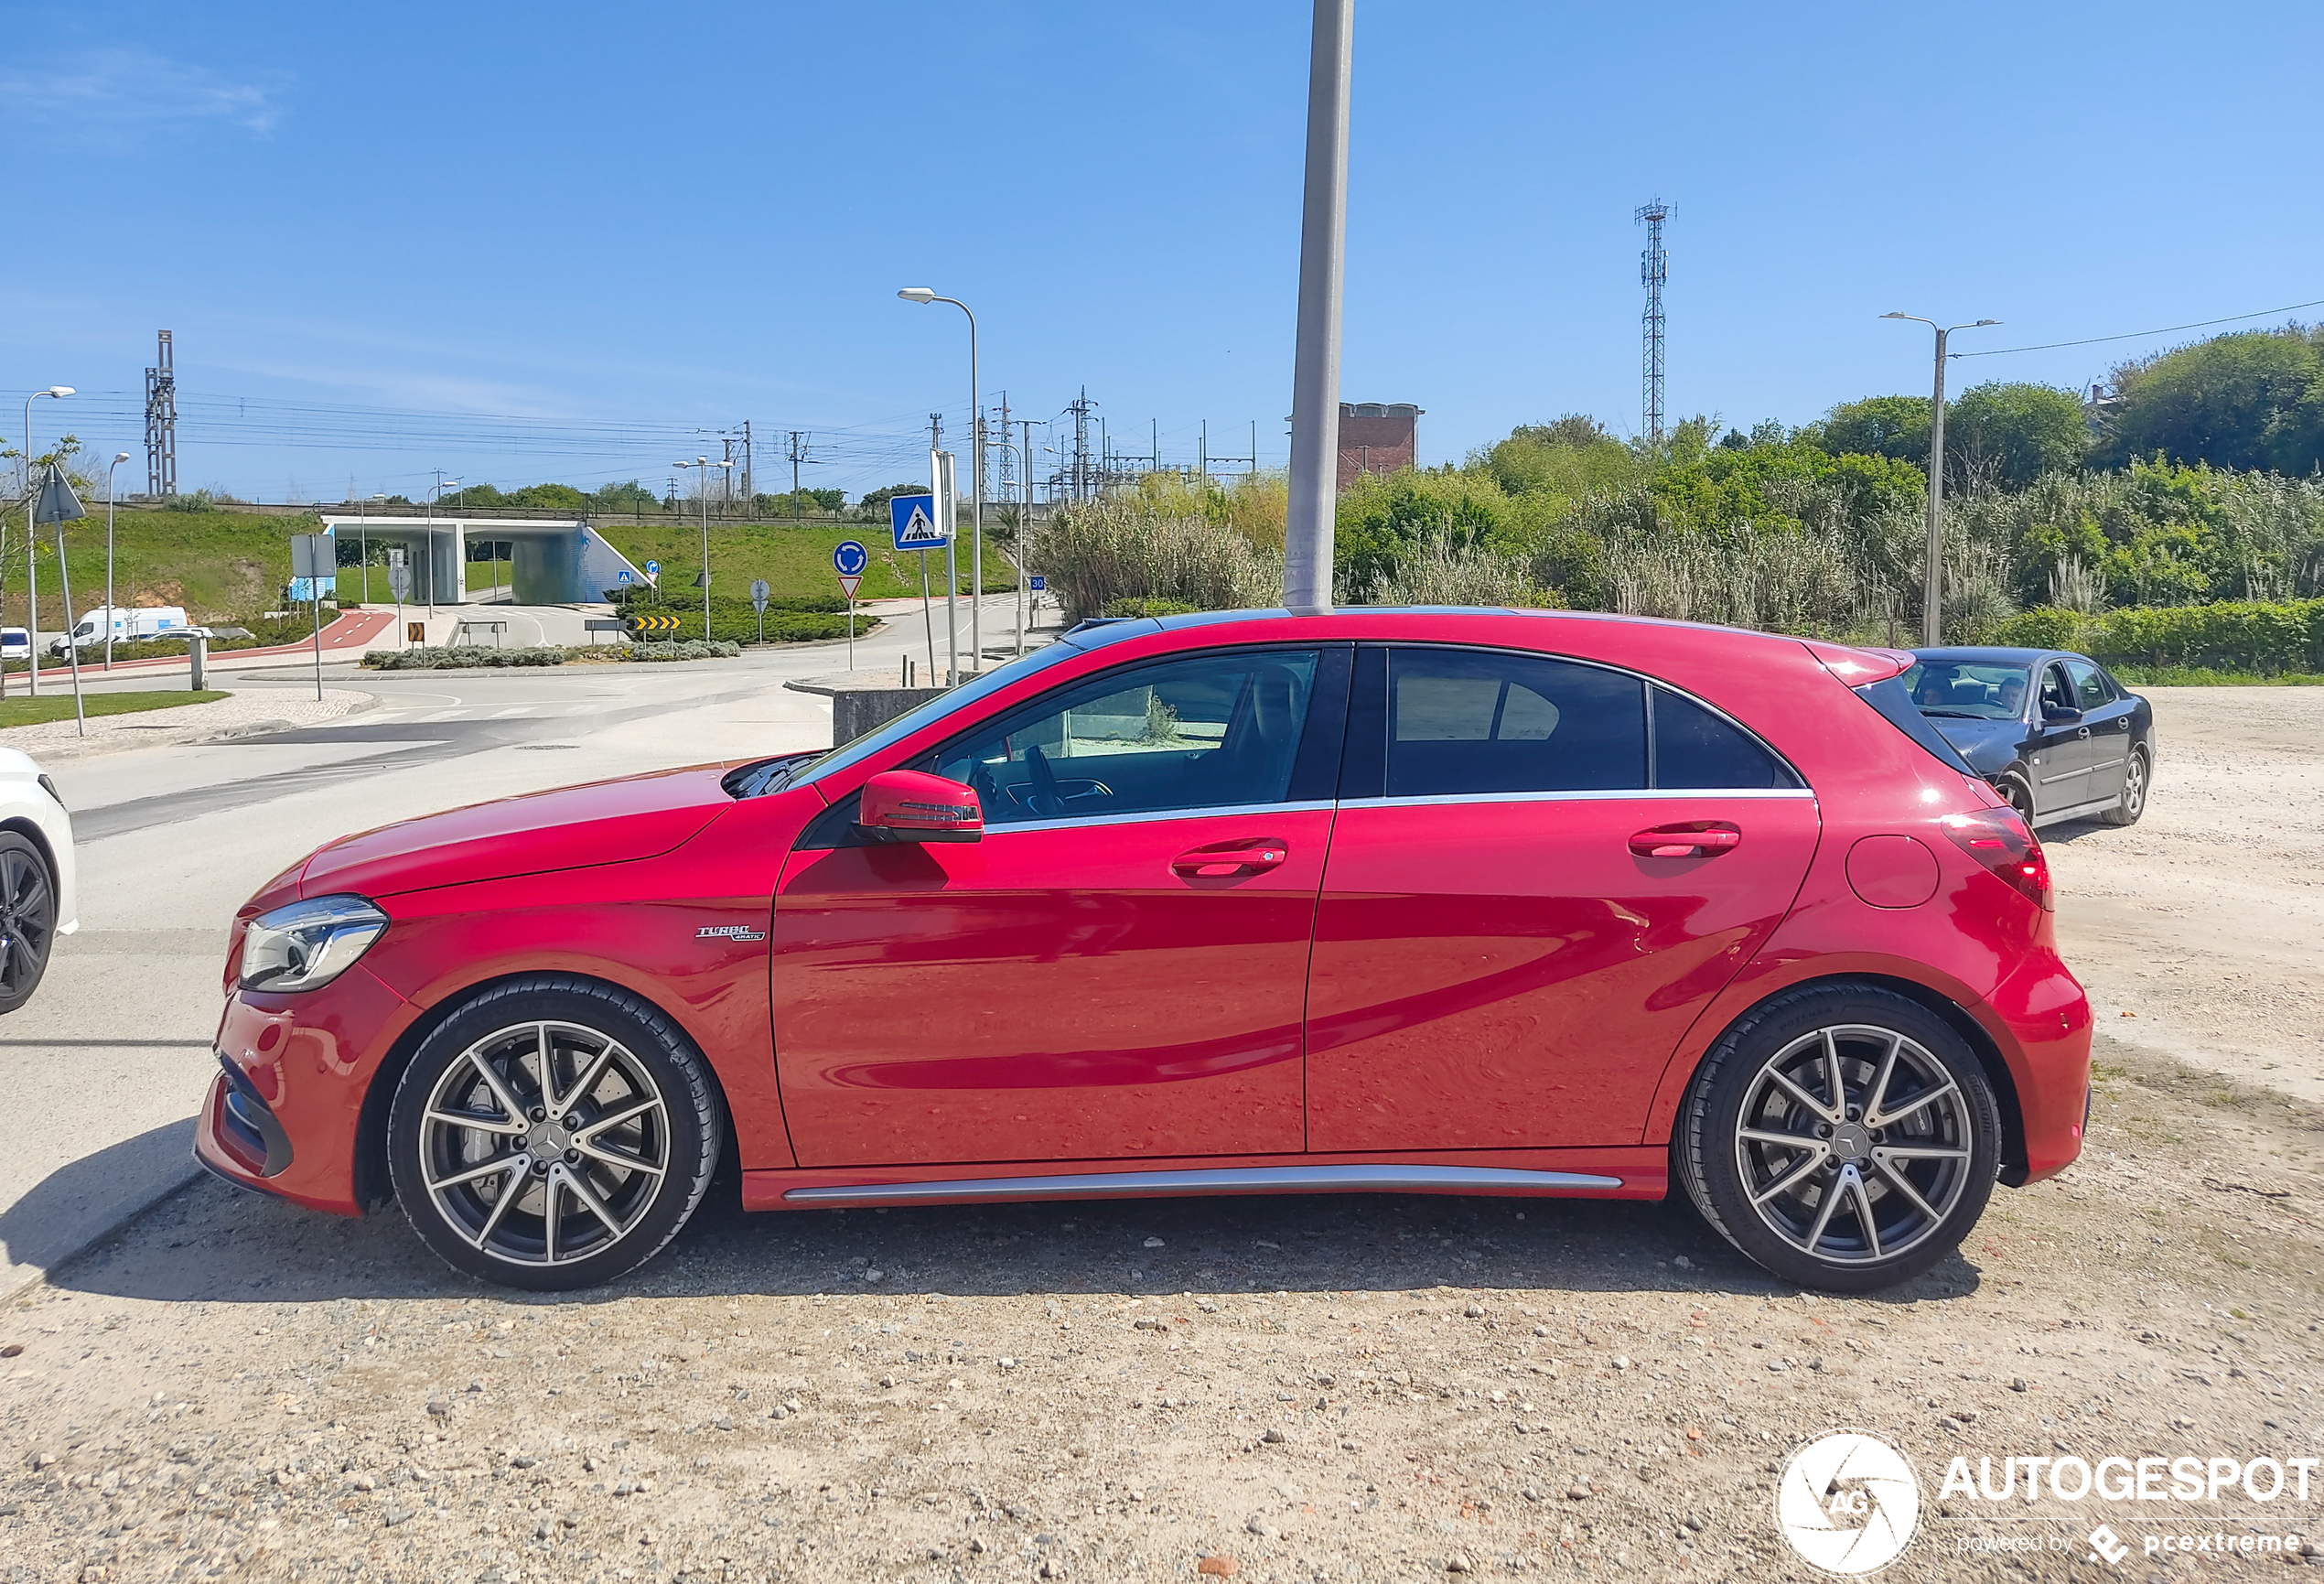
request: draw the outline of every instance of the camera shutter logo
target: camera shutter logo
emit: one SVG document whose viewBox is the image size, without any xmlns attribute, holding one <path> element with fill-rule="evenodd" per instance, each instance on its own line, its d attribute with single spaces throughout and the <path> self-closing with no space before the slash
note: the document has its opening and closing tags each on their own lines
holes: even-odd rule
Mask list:
<svg viewBox="0 0 2324 1584">
<path fill-rule="evenodd" d="M 1820 1570 L 1843 1577 L 1867 1574 L 1886 1565 L 1903 1551 L 1916 1530 L 1921 1498 L 1916 1476 L 1904 1457 L 1887 1442 L 1860 1431 L 1837 1431 L 1798 1448 L 1781 1473 L 1776 1494 L 1776 1518 L 1788 1542 L 1798 1555 Z"/>
</svg>

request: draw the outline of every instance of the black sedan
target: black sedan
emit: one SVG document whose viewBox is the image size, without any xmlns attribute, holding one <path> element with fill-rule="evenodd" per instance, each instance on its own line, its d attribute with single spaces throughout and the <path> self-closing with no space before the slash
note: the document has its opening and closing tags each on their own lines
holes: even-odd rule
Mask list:
<svg viewBox="0 0 2324 1584">
<path fill-rule="evenodd" d="M 2125 690 L 2098 663 L 2076 653 L 2011 648 L 1963 647 L 1914 650 L 1915 663 L 1903 677 L 1918 707 L 1976 772 L 1989 780 L 2033 826 L 2093 816 L 2116 825 L 2130 825 L 2141 816 L 2151 786 L 2155 756 L 2152 708 L 2147 699 Z"/>
</svg>

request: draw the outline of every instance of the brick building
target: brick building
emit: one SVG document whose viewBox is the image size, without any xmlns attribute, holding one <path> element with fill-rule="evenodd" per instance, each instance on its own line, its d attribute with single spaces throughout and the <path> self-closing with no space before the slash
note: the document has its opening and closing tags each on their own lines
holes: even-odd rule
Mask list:
<svg viewBox="0 0 2324 1584">
<path fill-rule="evenodd" d="M 1345 490 L 1361 473 L 1387 474 L 1416 464 L 1416 419 L 1424 411 L 1412 404 L 1340 404 L 1338 448 L 1338 487 Z"/>
</svg>

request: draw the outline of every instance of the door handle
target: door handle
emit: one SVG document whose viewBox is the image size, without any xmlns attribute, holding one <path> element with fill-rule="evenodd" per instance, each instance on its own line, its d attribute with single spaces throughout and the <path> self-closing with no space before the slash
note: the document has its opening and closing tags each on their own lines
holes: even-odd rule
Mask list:
<svg viewBox="0 0 2324 1584">
<path fill-rule="evenodd" d="M 1629 838 L 1629 848 L 1637 857 L 1659 858 L 1685 858 L 1715 857 L 1738 847 L 1743 836 L 1738 827 L 1725 822 L 1701 821 L 1670 824 L 1638 832 Z"/>
<path fill-rule="evenodd" d="M 1175 857 L 1169 864 L 1173 872 L 1185 878 L 1213 878 L 1261 873 L 1279 866 L 1287 858 L 1287 846 L 1278 843 L 1230 843 L 1210 847 L 1193 849 Z"/>
</svg>

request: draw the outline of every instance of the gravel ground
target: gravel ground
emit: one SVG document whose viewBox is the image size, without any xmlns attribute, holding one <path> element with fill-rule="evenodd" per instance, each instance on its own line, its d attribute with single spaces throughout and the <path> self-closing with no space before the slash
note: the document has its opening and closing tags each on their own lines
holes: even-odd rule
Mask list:
<svg viewBox="0 0 2324 1584">
<path fill-rule="evenodd" d="M 311 693 L 286 686 L 235 690 L 226 698 L 200 704 L 87 719 L 87 737 L 79 736 L 73 718 L 0 729 L 0 746 L 19 749 L 44 762 L 128 749 L 199 742 L 228 737 L 323 725 L 376 702 L 371 694 L 327 688 L 319 700 Z"/>
<path fill-rule="evenodd" d="M 2128 830 L 2091 824 L 2054 827 L 2044 833 L 2059 889 L 2060 946 L 2106 1022 L 2124 1038 L 2238 1078 L 2324 1103 L 2324 687 L 2152 688 L 2158 746 L 2157 779 L 2147 814 Z"/>
<path fill-rule="evenodd" d="M 1295 1199 L 711 1215 L 630 1288 L 571 1302 L 479 1289 L 436 1263 L 394 1215 L 342 1223 L 203 1181 L 0 1314 L 0 1435 L 15 1454 L 0 1485 L 0 1578 L 463 1579 L 1378 1579 L 1471 1573 L 1723 1579 L 1802 1578 L 1770 1516 L 1776 1469 L 1803 1438 L 1856 1424 L 1897 1442 L 1931 1486 L 1953 1455 L 2315 1456 L 2324 1450 L 2316 1146 L 2324 1113 L 2109 1042 L 2090 1155 L 2058 1183 L 2000 1195 L 1964 1255 L 1892 1295 L 1837 1301 L 1771 1284 L 1674 1206 L 1417 1198 Z M 1921 1536 L 1888 1574 L 1904 1579 L 2068 1576 L 2093 1520 L 2003 1524 L 1929 1487 Z M 1999 1557 L 1959 1547 L 2035 1531 L 2075 1543 L 2071 1552 Z M 2154 1526 L 2105 1514 L 2134 1546 Z"/>
</svg>

